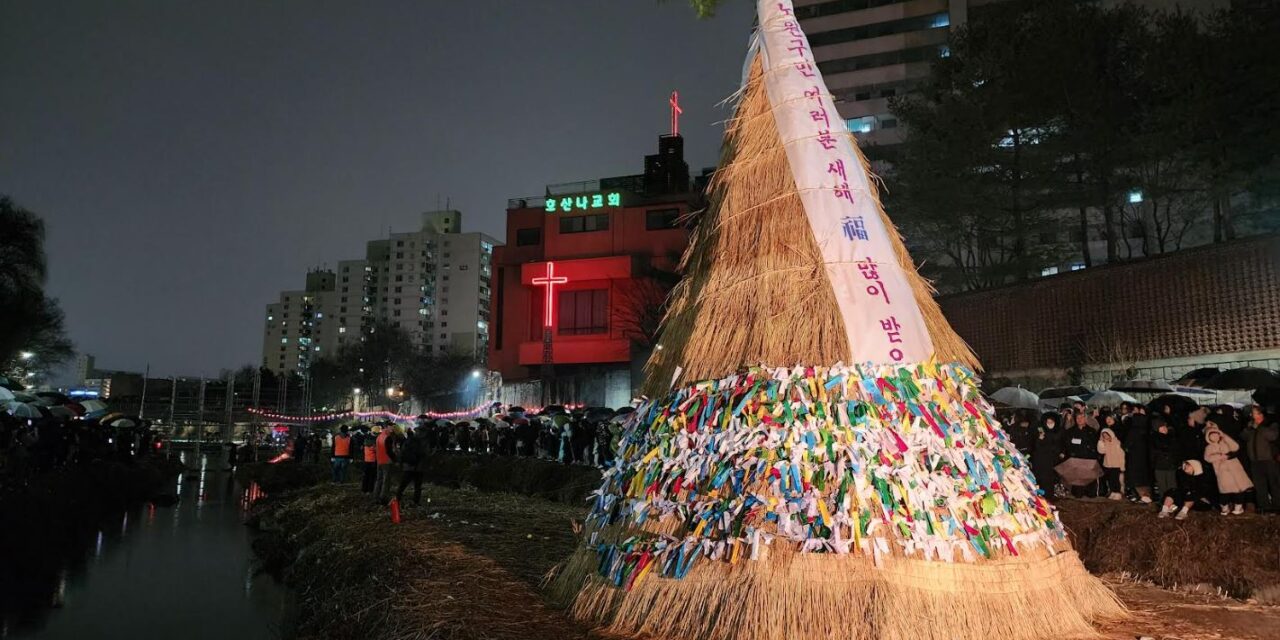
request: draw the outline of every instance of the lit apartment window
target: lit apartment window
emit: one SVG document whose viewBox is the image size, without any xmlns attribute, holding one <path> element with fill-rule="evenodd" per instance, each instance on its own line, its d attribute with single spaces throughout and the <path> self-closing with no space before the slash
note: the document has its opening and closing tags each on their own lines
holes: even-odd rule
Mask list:
<svg viewBox="0 0 1280 640">
<path fill-rule="evenodd" d="M 288 342 L 288 338 L 286 337 L 282 337 L 281 340 L 281 344 L 287 344 Z"/>
<path fill-rule="evenodd" d="M 848 119 L 847 124 L 849 130 L 854 133 L 868 133 L 872 131 L 875 120 L 874 116 L 863 116 L 863 117 Z"/>
<path fill-rule="evenodd" d="M 337 333 L 342 334 L 346 333 L 346 328 L 345 326 L 341 326 L 341 328 L 340 326 Z"/>
</svg>

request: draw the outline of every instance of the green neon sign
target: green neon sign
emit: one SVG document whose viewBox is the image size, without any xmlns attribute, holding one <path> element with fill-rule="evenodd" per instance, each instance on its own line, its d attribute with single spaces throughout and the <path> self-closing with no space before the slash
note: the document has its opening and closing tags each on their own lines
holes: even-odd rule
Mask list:
<svg viewBox="0 0 1280 640">
<path fill-rule="evenodd" d="M 621 194 L 617 192 L 586 194 L 571 196 L 565 196 L 557 198 L 545 198 L 545 211 L 550 213 L 559 212 L 570 212 L 621 206 Z"/>
</svg>

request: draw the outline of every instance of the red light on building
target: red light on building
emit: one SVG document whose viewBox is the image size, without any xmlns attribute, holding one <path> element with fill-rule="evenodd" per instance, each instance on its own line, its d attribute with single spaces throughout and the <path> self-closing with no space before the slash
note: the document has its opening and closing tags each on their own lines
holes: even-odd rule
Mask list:
<svg viewBox="0 0 1280 640">
<path fill-rule="evenodd" d="M 541 382 L 541 396 L 507 399 L 518 404 L 580 403 L 617 406 L 629 403 L 640 380 L 640 370 L 652 346 L 656 323 L 651 314 L 659 313 L 669 287 L 678 279 L 676 268 L 690 236 L 685 220 L 701 203 L 700 184 L 691 190 L 688 168 L 683 158 L 683 140 L 677 135 L 661 135 L 658 153 L 646 157 L 644 174 L 601 179 L 563 185 L 549 185 L 542 196 L 514 199 L 508 204 L 506 246 L 495 247 L 489 367 L 502 373 L 504 383 Z M 678 95 L 672 94 L 673 125 L 678 114 Z"/>
<path fill-rule="evenodd" d="M 554 286 L 557 284 L 564 284 L 568 282 L 568 279 L 562 276 L 558 277 L 554 275 L 554 262 L 547 261 L 546 266 L 546 275 L 542 277 L 532 279 L 532 284 L 545 287 L 545 299 L 544 306 L 545 310 L 544 319 L 544 327 L 550 330 L 553 326 L 554 316 L 553 311 L 555 302 L 554 293 Z"/>
</svg>

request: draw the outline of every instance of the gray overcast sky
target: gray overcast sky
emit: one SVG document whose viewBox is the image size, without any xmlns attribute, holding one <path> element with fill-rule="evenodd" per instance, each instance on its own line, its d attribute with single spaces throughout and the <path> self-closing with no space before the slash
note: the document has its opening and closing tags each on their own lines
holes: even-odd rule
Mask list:
<svg viewBox="0 0 1280 640">
<path fill-rule="evenodd" d="M 752 20 L 753 2 L 731 2 L 712 20 L 697 20 L 684 0 L 424 0 L 415 2 L 255 1 L 181 2 L 6 0 L 0 4 L 0 191 L 46 219 L 51 294 L 62 301 L 72 339 L 102 367 L 141 370 L 149 361 L 155 374 L 215 374 L 220 368 L 260 362 L 262 311 L 280 290 L 301 288 L 307 267 L 362 256 L 364 240 L 415 227 L 419 214 L 447 196 L 464 214 L 464 228 L 503 236 L 506 198 L 541 193 L 543 184 L 641 172 L 643 155 L 656 150 L 656 136 L 668 129 L 667 95 L 680 90 L 687 160 L 694 169 L 715 164 L 726 111 L 716 105 L 736 89 Z"/>
</svg>

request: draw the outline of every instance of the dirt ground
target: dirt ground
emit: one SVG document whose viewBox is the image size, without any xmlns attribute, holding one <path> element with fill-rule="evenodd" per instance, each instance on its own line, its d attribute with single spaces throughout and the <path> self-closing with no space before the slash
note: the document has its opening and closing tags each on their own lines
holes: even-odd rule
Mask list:
<svg viewBox="0 0 1280 640">
<path fill-rule="evenodd" d="M 1114 640 L 1141 638 L 1192 640 L 1236 639 L 1241 640 L 1273 640 L 1280 637 L 1280 607 L 1251 604 L 1222 598 L 1178 593 L 1146 584 L 1111 580 L 1110 582 L 1132 613 L 1132 619 L 1104 626 L 1101 630 L 1103 637 Z"/>
<path fill-rule="evenodd" d="M 409 585 L 409 589 L 427 599 L 447 598 L 451 605 L 408 609 L 367 595 L 373 620 L 382 619 L 378 607 L 387 607 L 389 620 L 406 615 L 426 615 L 432 632 L 426 636 L 404 633 L 417 624 L 397 626 L 370 637 L 491 638 L 580 638 L 599 637 L 546 606 L 539 594 L 539 583 L 546 573 L 569 553 L 574 546 L 573 524 L 582 520 L 584 507 L 510 494 L 425 485 L 421 506 L 404 505 L 400 525 L 392 525 L 386 510 L 372 505 L 370 499 L 349 485 L 343 488 L 319 487 L 300 492 L 278 518 L 286 530 L 299 527 L 311 530 L 340 527 L 348 538 L 356 532 L 412 548 L 413 566 L 425 568 L 434 580 Z M 1141 638 L 1190 640 L 1231 639 L 1280 639 L 1280 607 L 1262 606 L 1224 598 L 1177 593 L 1150 584 L 1118 579 L 1109 580 L 1133 614 L 1131 619 L 1106 625 L 1100 631 L 1103 637 L 1115 640 Z M 476 589 L 459 588 L 458 582 L 446 590 L 436 589 L 444 573 L 468 573 Z M 316 538 L 303 557 L 333 546 L 333 539 Z M 322 576 L 311 578 L 312 584 L 292 584 L 303 592 L 325 582 Z M 400 578 L 400 590 L 415 577 Z M 483 591 L 471 604 L 472 591 Z"/>
</svg>

